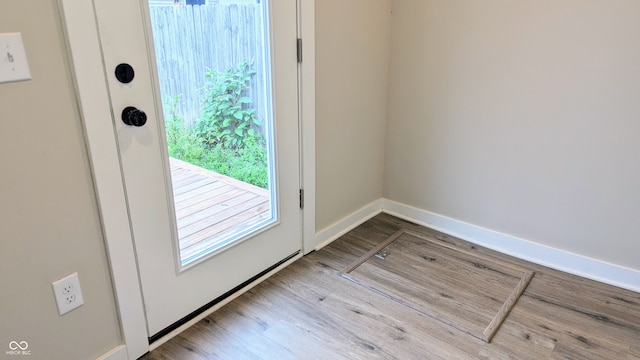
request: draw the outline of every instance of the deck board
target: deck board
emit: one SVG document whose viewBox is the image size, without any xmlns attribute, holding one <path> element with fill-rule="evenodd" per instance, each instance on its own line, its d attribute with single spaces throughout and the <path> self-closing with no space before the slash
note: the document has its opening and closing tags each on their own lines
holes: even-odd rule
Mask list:
<svg viewBox="0 0 640 360">
<path fill-rule="evenodd" d="M 212 179 L 208 179 L 204 178 L 206 179 L 199 179 L 190 183 L 180 187 L 174 188 L 174 196 L 189 192 L 192 190 L 208 185 L 220 182 Z"/>
<path fill-rule="evenodd" d="M 264 199 L 257 197 L 253 194 L 249 193 L 244 193 L 223 203 L 213 205 L 186 218 L 179 220 L 178 223 L 180 238 L 184 240 L 189 236 L 199 232 L 202 229 L 211 227 L 230 217 L 242 212 L 253 206 L 253 202 L 258 201 L 264 201 Z"/>
<path fill-rule="evenodd" d="M 170 162 L 180 250 L 182 260 L 196 254 L 212 245 L 241 232 L 272 217 L 269 196 L 269 191 L 211 171 L 204 169 L 174 158 L 170 158 Z"/>
<path fill-rule="evenodd" d="M 181 202 L 179 207 L 176 205 L 176 218 L 179 220 L 183 218 L 188 217 L 203 210 L 205 210 L 216 204 L 222 203 L 228 200 L 237 197 L 245 191 L 226 185 L 222 187 L 208 192 L 202 196 Z"/>
</svg>

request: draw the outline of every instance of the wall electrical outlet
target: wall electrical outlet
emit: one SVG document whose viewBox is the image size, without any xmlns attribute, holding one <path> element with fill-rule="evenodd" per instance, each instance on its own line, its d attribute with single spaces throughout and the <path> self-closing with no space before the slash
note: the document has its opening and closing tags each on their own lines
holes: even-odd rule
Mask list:
<svg viewBox="0 0 640 360">
<path fill-rule="evenodd" d="M 60 315 L 63 315 L 72 310 L 84 304 L 78 276 L 77 272 L 66 277 L 52 283 L 52 286 L 58 309 Z"/>
</svg>

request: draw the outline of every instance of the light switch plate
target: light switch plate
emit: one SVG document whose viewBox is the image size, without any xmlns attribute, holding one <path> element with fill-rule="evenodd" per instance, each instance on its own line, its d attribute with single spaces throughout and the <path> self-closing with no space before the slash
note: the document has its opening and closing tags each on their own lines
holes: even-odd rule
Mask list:
<svg viewBox="0 0 640 360">
<path fill-rule="evenodd" d="M 31 76 L 23 43 L 22 38 L 20 33 L 0 33 L 0 83 L 30 80 Z"/>
</svg>

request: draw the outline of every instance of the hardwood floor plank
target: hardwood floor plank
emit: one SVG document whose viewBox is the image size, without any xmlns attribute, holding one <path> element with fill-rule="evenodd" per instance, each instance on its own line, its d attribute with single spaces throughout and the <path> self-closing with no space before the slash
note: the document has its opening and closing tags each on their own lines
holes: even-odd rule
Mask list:
<svg viewBox="0 0 640 360">
<path fill-rule="evenodd" d="M 588 315 L 603 322 L 612 322 L 617 324 L 622 327 L 627 327 L 640 332 L 640 313 L 636 311 L 640 306 L 640 294 L 636 294 L 632 292 L 621 289 L 613 293 L 610 288 L 590 280 L 586 282 L 579 278 L 569 279 L 548 275 L 543 273 L 538 280 L 542 280 L 545 284 L 535 287 L 530 294 L 552 301 L 556 298 L 560 297 L 569 298 L 580 292 L 588 292 L 589 296 L 583 299 L 578 298 L 571 304 L 563 305 L 575 312 Z"/>
<path fill-rule="evenodd" d="M 529 315 L 541 324 L 549 324 L 558 328 L 568 327 L 575 328 L 575 332 L 587 339 L 594 335 L 588 330 L 596 330 L 606 333 L 598 336 L 609 337 L 629 342 L 635 339 L 639 339 L 640 329 L 637 324 L 630 324 L 623 320 L 613 317 L 608 311 L 596 310 L 590 306 L 587 292 L 578 292 L 571 294 L 540 295 L 537 291 L 542 287 L 537 280 L 536 287 L 531 288 L 521 297 L 519 305 L 529 310 Z M 555 315 L 551 318 L 540 317 L 548 312 Z M 575 294 L 585 294 L 581 297 Z"/>
<path fill-rule="evenodd" d="M 570 275 L 515 259 L 382 213 L 363 224 L 329 245 L 298 260 L 149 354 L 144 359 L 355 359 L 617 359 L 638 360 L 640 352 L 640 307 L 639 294 Z M 423 315 L 340 277 L 338 273 L 401 228 L 405 228 L 430 236 L 456 247 L 488 256 L 534 270 L 536 274 L 489 344 L 469 336 L 445 324 Z M 414 269 L 426 282 L 436 275 L 426 267 Z M 414 257 L 411 253 L 402 259 Z"/>
<path fill-rule="evenodd" d="M 265 331 L 273 325 L 265 323 L 261 318 L 254 318 L 245 312 L 245 306 L 241 306 L 232 312 L 228 313 L 226 317 L 212 322 L 208 319 L 204 319 L 197 324 L 196 332 L 219 334 L 218 336 L 206 336 L 210 346 L 210 351 L 215 352 L 222 358 L 236 358 L 241 357 L 249 359 L 264 358 L 266 353 L 283 359 L 293 359 L 293 356 L 287 348 L 265 337 Z"/>
<path fill-rule="evenodd" d="M 484 331 L 485 341 L 490 342 L 500 326 L 513 308 L 523 292 L 524 292 L 534 275 L 534 271 L 527 271 L 520 280 L 501 308 Z"/>
<path fill-rule="evenodd" d="M 377 246 L 375 246 L 346 269 L 343 276 L 375 293 L 386 297 L 471 335 L 489 342 L 530 281 L 534 273 L 509 263 L 452 247 L 431 237 L 401 229 Z M 381 259 L 372 255 L 383 250 L 388 257 Z M 427 278 L 422 274 L 431 274 Z"/>
<path fill-rule="evenodd" d="M 337 271 L 324 265 L 324 258 L 318 256 L 319 260 L 316 264 L 306 265 L 312 271 L 305 271 L 305 277 L 300 280 L 300 273 L 295 273 L 296 277 L 290 280 L 296 286 L 289 286 L 288 290 L 293 294 L 305 293 L 310 303 L 315 303 L 314 308 L 325 318 L 329 319 L 332 324 L 338 324 L 341 329 L 328 332 L 342 331 L 341 336 L 350 339 L 350 343 L 362 347 L 364 343 L 368 344 L 367 349 L 375 348 L 389 356 L 385 358 L 423 358 L 428 354 L 430 358 L 469 358 L 469 353 L 465 352 L 466 345 L 480 340 L 468 337 L 464 339 L 455 331 L 440 332 L 434 329 L 448 328 L 448 326 L 424 316 L 381 296 L 372 296 L 366 289 L 353 286 L 345 279 L 336 280 Z M 459 346 L 455 351 L 433 347 L 434 344 L 450 344 L 459 342 Z M 420 343 L 419 347 L 409 346 Z M 431 334 L 445 335 L 440 337 Z"/>
<path fill-rule="evenodd" d="M 280 322 L 281 326 L 286 326 L 298 334 L 312 334 L 312 336 L 306 335 L 304 339 L 309 340 L 319 346 L 320 352 L 325 352 L 328 358 L 347 358 L 351 357 L 362 358 L 379 358 L 375 349 L 353 333 L 352 329 L 344 328 L 333 318 L 317 308 L 314 304 L 301 301 L 290 302 L 290 299 L 298 299 L 298 296 L 289 292 L 274 292 L 270 291 L 268 295 L 279 303 L 286 301 L 292 303 L 288 310 L 291 313 Z M 344 350 L 342 357 L 332 349 L 332 345 Z M 313 320 L 308 322 L 300 322 L 296 319 L 303 317 Z M 335 337 L 336 335 L 342 340 L 339 342 Z M 299 351 L 305 348 L 298 346 Z M 283 341 L 280 337 L 277 341 Z"/>
<path fill-rule="evenodd" d="M 562 358 L 572 353 L 575 354 L 570 358 L 585 359 L 610 359 L 625 358 L 618 355 L 627 354 L 630 342 L 637 341 L 640 332 L 632 331 L 621 331 L 627 335 L 621 338 L 617 338 L 621 333 L 615 330 L 615 326 L 607 326 L 599 324 L 597 320 L 576 313 L 563 306 L 533 298 L 525 294 L 520 301 L 510 316 L 510 320 L 515 322 L 529 324 L 542 334 L 557 341 L 552 358 Z"/>
<path fill-rule="evenodd" d="M 550 359 L 583 359 L 587 360 L 616 359 L 624 359 L 628 354 L 628 347 L 624 348 L 619 348 L 617 343 L 611 344 L 607 344 L 606 347 L 601 344 L 596 343 L 584 344 L 582 338 L 575 339 L 565 338 L 557 344 L 550 357 Z"/>
<path fill-rule="evenodd" d="M 478 354 L 478 359 L 486 359 L 490 360 L 507 358 L 518 359 L 549 359 L 556 345 L 557 340 L 549 337 L 542 333 L 507 318 L 490 343 L 485 343 L 480 350 Z"/>
</svg>

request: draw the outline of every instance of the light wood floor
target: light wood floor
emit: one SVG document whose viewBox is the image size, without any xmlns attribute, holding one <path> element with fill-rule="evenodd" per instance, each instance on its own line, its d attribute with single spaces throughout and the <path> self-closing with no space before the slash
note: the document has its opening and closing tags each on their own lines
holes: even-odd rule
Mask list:
<svg viewBox="0 0 640 360">
<path fill-rule="evenodd" d="M 198 254 L 209 247 L 243 231 L 271 217 L 269 198 L 269 191 L 217 173 L 204 169 L 174 158 L 170 158 L 171 172 L 178 231 L 181 259 L 187 259 Z"/>
<path fill-rule="evenodd" d="M 144 357 L 145 360 L 166 359 L 485 359 L 640 359 L 640 294 L 563 273 L 512 258 L 406 222 L 382 213 L 319 251 L 307 255 Z M 407 229 L 434 236 L 440 241 L 467 250 L 511 262 L 535 271 L 535 276 L 489 344 L 388 299 L 338 276 L 338 272 L 401 228 Z M 437 275 L 424 273 L 425 279 Z"/>
</svg>

